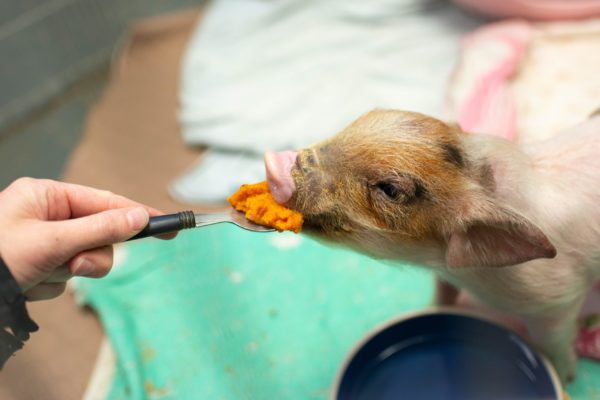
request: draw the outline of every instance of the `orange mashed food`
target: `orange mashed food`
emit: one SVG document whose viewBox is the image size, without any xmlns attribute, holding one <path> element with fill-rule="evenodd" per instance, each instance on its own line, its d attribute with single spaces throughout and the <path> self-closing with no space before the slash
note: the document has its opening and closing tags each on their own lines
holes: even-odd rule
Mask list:
<svg viewBox="0 0 600 400">
<path fill-rule="evenodd" d="M 303 214 L 285 207 L 277 203 L 272 196 L 266 181 L 258 183 L 242 185 L 239 190 L 228 198 L 228 202 L 237 210 L 245 213 L 247 219 L 261 225 L 271 226 L 281 232 L 285 230 L 289 230 L 298 233 L 301 231 L 303 220 Z"/>
</svg>

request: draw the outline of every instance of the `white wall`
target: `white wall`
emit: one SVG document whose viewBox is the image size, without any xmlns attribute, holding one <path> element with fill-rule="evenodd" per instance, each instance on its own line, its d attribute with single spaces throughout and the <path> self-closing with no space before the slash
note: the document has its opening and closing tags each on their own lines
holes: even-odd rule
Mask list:
<svg viewBox="0 0 600 400">
<path fill-rule="evenodd" d="M 0 129 L 21 118 L 34 109 L 41 106 L 86 74 L 108 60 L 117 41 L 130 20 L 186 7 L 202 5 L 203 0 L 0 0 Z"/>
</svg>

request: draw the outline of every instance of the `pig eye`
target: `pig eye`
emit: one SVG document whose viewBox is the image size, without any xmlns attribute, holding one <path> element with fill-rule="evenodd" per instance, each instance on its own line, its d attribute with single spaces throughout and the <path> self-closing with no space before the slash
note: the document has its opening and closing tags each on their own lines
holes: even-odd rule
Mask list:
<svg viewBox="0 0 600 400">
<path fill-rule="evenodd" d="M 402 190 L 398 187 L 392 183 L 388 182 L 379 182 L 376 186 L 380 191 L 384 193 L 387 197 L 393 200 L 397 200 L 400 196 L 402 194 Z"/>
<path fill-rule="evenodd" d="M 391 200 L 405 204 L 421 199 L 427 198 L 427 191 L 421 180 L 409 174 L 397 174 L 392 178 L 377 182 L 371 185 L 371 189 L 379 193 L 382 198 L 384 195 L 387 200 Z"/>
</svg>

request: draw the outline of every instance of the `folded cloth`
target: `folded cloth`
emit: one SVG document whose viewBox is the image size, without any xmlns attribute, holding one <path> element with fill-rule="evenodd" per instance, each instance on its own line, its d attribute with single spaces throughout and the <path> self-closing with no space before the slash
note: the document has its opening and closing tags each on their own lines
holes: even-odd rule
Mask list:
<svg viewBox="0 0 600 400">
<path fill-rule="evenodd" d="M 116 246 L 114 271 L 104 279 L 76 279 L 79 298 L 96 310 L 116 355 L 116 364 L 106 399 L 283 399 L 287 400 L 327 399 L 338 370 L 354 345 L 374 327 L 401 313 L 418 310 L 427 305 L 432 297 L 431 273 L 410 268 L 392 268 L 353 252 L 326 247 L 293 233 L 253 234 L 226 224 L 180 233 L 176 240 L 169 242 L 157 240 L 138 241 Z"/>
<path fill-rule="evenodd" d="M 458 121 L 460 126 L 466 131 L 497 136 L 524 143 L 531 143 L 550 138 L 560 131 L 585 119 L 600 107 L 600 18 L 581 22 L 542 24 L 533 24 L 522 21 L 508 21 L 490 25 L 479 29 L 464 39 L 461 57 L 449 87 L 447 110 L 449 117 Z M 581 312 L 579 333 L 575 343 L 577 352 L 581 356 L 600 360 L 600 284 L 590 294 Z"/>
<path fill-rule="evenodd" d="M 180 98 L 180 117 L 185 143 L 211 147 L 211 156 L 173 183 L 170 192 L 175 198 L 187 202 L 222 201 L 238 184 L 265 179 L 261 159 L 265 151 L 303 147 L 328 137 L 368 110 L 377 107 L 401 108 L 440 116 L 443 109 L 443 96 L 449 75 L 458 53 L 459 37 L 480 24 L 478 20 L 463 13 L 446 1 L 402 0 L 350 1 L 324 0 L 287 0 L 276 2 L 257 0 L 220 0 L 211 4 L 190 42 L 183 63 Z"/>
</svg>

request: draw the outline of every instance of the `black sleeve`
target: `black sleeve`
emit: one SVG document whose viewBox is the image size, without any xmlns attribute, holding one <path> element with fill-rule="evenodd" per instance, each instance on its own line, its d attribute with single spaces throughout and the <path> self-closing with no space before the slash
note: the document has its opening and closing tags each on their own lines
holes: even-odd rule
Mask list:
<svg viewBox="0 0 600 400">
<path fill-rule="evenodd" d="M 24 343 L 29 337 L 31 332 L 37 331 L 38 327 L 36 323 L 30 319 L 25 304 L 25 298 L 19 286 L 1 258 L 0 259 L 0 370 L 8 358 L 13 355 L 16 351 L 22 348 Z"/>
</svg>

